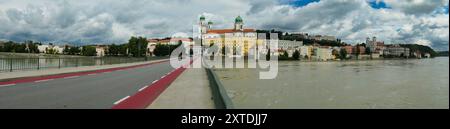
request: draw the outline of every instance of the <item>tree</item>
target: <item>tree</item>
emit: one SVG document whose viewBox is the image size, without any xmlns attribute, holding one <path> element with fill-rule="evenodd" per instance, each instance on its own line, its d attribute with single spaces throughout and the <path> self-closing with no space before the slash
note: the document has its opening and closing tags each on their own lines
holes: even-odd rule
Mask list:
<svg viewBox="0 0 450 129">
<path fill-rule="evenodd" d="M 170 50 L 169 49 L 169 45 L 159 44 L 158 43 L 155 47 L 154 52 L 155 56 L 165 56 L 169 55 Z"/>
<path fill-rule="evenodd" d="M 131 37 L 128 43 L 129 53 L 132 54 L 133 57 L 141 57 L 145 56 L 146 52 L 147 48 L 146 50 L 148 42 L 146 38 L 140 37 Z"/>
<path fill-rule="evenodd" d="M 46 48 L 46 54 L 59 54 L 57 50 L 53 48 Z"/>
<path fill-rule="evenodd" d="M 20 53 L 26 53 L 27 52 L 26 47 L 26 45 L 21 43 L 19 44 L 15 44 L 13 45 L 14 49 L 13 47 L 13 52 Z"/>
<path fill-rule="evenodd" d="M 95 47 L 91 46 L 83 46 L 82 49 L 81 54 L 84 56 L 95 56 L 97 54 L 96 49 Z"/>
<path fill-rule="evenodd" d="M 342 60 L 345 60 L 347 57 L 347 53 L 346 49 L 342 48 L 341 49 L 339 54 L 339 58 Z"/>
<path fill-rule="evenodd" d="M 371 53 L 371 49 L 368 47 L 365 48 L 365 53 L 370 55 Z"/>
<path fill-rule="evenodd" d="M 270 61 L 271 54 L 270 56 L 271 53 L 269 48 L 268 51 L 266 55 L 266 60 L 269 61 Z"/>
<path fill-rule="evenodd" d="M 108 51 L 108 55 L 115 56 L 119 55 L 120 47 L 120 46 L 113 44 L 109 46 Z"/>
<path fill-rule="evenodd" d="M 295 60 L 299 60 L 300 58 L 300 52 L 297 50 L 295 50 L 293 54 L 293 59 Z"/>
<path fill-rule="evenodd" d="M 355 45 L 355 51 L 356 59 L 358 59 L 360 53 L 360 49 L 359 48 L 360 44 L 356 44 L 358 45 Z"/>
<path fill-rule="evenodd" d="M 69 47 L 69 49 L 68 54 L 71 55 L 76 55 L 80 53 L 81 52 L 80 47 L 74 47 L 76 46 L 72 47 Z"/>
<path fill-rule="evenodd" d="M 289 55 L 288 55 L 287 51 L 284 51 L 282 55 L 279 55 L 279 58 L 277 59 L 281 60 L 285 60 L 289 59 Z"/>
<path fill-rule="evenodd" d="M 414 44 L 400 44 L 401 47 L 408 48 L 410 49 L 410 52 L 420 51 L 422 54 L 422 55 L 426 53 L 428 53 L 432 56 L 430 57 L 435 57 L 439 54 L 431 48 L 432 47 L 422 45 Z"/>
<path fill-rule="evenodd" d="M 37 45 L 39 44 L 32 42 L 34 41 L 27 41 L 26 44 L 26 46 L 28 46 L 27 52 L 30 53 L 39 53 L 38 46 Z"/>
<path fill-rule="evenodd" d="M 119 48 L 118 55 L 124 56 L 128 56 L 128 44 L 121 44 L 120 46 L 119 44 Z"/>
<path fill-rule="evenodd" d="M 65 47 L 64 45 L 63 54 L 69 54 L 70 47 L 66 45 Z"/>
<path fill-rule="evenodd" d="M 3 52 L 13 52 L 14 47 L 14 43 L 11 41 L 9 41 L 5 43 L 3 48 Z"/>
</svg>

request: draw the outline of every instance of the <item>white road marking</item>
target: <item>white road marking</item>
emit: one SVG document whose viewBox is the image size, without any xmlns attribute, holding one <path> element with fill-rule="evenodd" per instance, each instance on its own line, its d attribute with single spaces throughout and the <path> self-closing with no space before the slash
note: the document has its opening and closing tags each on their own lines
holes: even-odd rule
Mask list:
<svg viewBox="0 0 450 129">
<path fill-rule="evenodd" d="M 10 84 L 8 84 L 0 85 L 0 87 L 4 87 L 8 86 L 17 85 L 14 83 Z"/>
<path fill-rule="evenodd" d="M 55 79 L 44 79 L 46 80 L 41 80 L 35 81 L 36 83 L 40 82 L 44 82 L 53 80 Z"/>
<path fill-rule="evenodd" d="M 148 87 L 149 86 L 145 86 L 141 88 L 137 91 L 141 91 Z"/>
<path fill-rule="evenodd" d="M 80 76 L 71 76 L 69 77 L 64 77 L 64 79 L 76 78 Z"/>
<path fill-rule="evenodd" d="M 114 105 L 116 105 L 128 98 L 131 96 L 127 96 L 123 98 L 115 102 L 114 101 Z"/>
<path fill-rule="evenodd" d="M 159 80 L 154 80 L 152 83 L 152 84 L 158 81 Z"/>
<path fill-rule="evenodd" d="M 112 73 L 110 72 L 103 72 L 106 73 Z"/>
</svg>

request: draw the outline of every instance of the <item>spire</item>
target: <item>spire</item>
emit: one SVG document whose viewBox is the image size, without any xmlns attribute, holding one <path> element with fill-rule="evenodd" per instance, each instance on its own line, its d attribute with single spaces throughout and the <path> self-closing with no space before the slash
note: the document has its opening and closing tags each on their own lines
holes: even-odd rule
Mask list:
<svg viewBox="0 0 450 129">
<path fill-rule="evenodd" d="M 239 15 L 237 18 L 236 16 L 235 22 L 238 23 L 240 22 L 241 24 L 243 21 L 243 20 Z"/>
<path fill-rule="evenodd" d="M 200 20 L 205 20 L 205 16 L 203 15 L 201 15 L 200 18 Z"/>
</svg>

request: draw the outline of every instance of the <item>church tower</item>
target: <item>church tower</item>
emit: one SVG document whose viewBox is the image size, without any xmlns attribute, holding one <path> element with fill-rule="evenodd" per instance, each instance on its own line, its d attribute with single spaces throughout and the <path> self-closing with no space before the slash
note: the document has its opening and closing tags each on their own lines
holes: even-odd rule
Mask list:
<svg viewBox="0 0 450 129">
<path fill-rule="evenodd" d="M 208 24 L 208 30 L 211 29 L 212 29 L 213 22 L 211 21 L 209 21 Z"/>
<path fill-rule="evenodd" d="M 244 24 L 242 19 L 239 15 L 235 20 L 235 22 L 234 29 L 237 30 L 243 31 L 243 24 Z"/>
<path fill-rule="evenodd" d="M 207 32 L 208 26 L 206 23 L 205 18 L 203 15 L 200 17 L 199 27 L 200 25 L 200 33 L 204 34 L 205 33 Z"/>
</svg>

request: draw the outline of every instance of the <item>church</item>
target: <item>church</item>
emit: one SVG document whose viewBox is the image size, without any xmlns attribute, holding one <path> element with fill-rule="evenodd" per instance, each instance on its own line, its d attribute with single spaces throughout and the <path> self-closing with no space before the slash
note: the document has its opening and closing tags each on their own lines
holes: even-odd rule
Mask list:
<svg viewBox="0 0 450 129">
<path fill-rule="evenodd" d="M 243 19 L 239 16 L 235 18 L 234 27 L 229 29 L 212 29 L 213 22 L 211 21 L 206 22 L 204 16 L 201 16 L 199 24 L 202 41 L 204 46 L 211 46 L 214 44 L 219 45 L 220 51 L 225 50 L 225 52 L 220 52 L 219 55 L 224 55 L 230 57 L 239 57 L 243 56 L 248 57 L 250 52 L 252 55 L 256 55 L 256 42 L 261 43 L 261 41 L 258 41 L 256 29 L 244 28 L 244 23 Z"/>
</svg>

